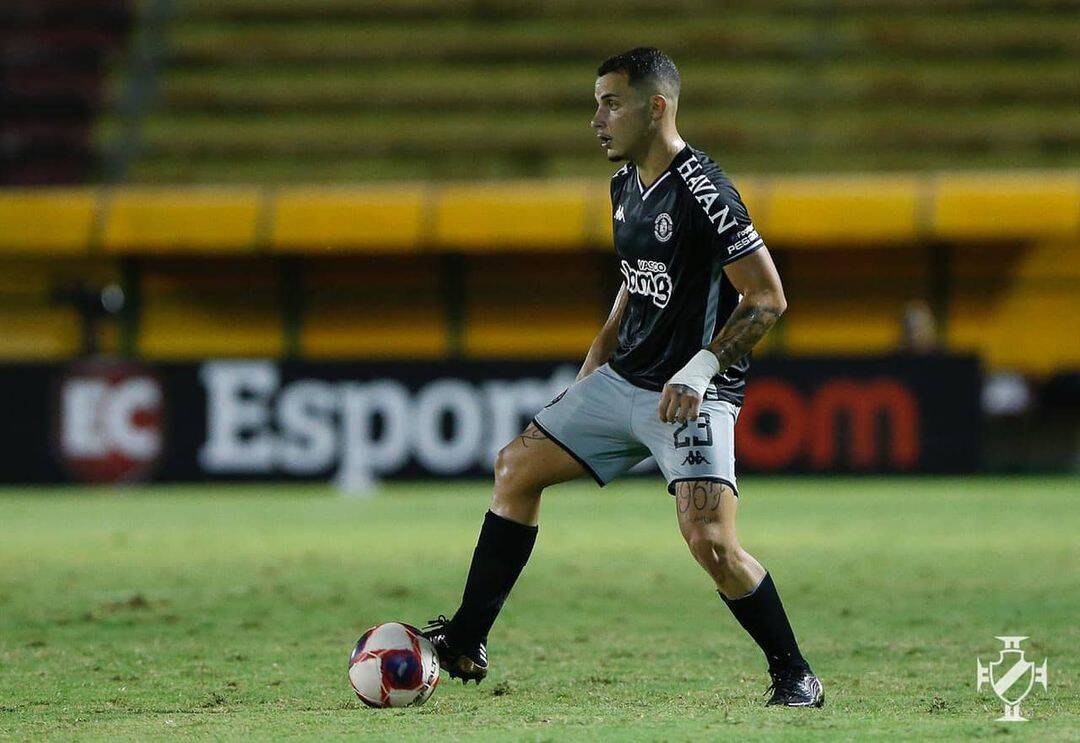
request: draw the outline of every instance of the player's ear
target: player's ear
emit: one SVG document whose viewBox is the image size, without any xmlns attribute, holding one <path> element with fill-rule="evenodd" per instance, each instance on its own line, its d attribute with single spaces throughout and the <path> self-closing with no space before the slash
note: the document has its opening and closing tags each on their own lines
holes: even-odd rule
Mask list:
<svg viewBox="0 0 1080 743">
<path fill-rule="evenodd" d="M 653 120 L 659 121 L 663 117 L 668 105 L 667 99 L 662 94 L 656 94 L 652 96 L 651 101 L 650 113 Z"/>
</svg>

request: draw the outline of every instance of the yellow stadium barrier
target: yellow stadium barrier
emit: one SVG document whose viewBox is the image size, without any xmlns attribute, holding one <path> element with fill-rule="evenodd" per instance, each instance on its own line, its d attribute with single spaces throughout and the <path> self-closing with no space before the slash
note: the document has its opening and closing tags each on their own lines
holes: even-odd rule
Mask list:
<svg viewBox="0 0 1080 743">
<path fill-rule="evenodd" d="M 882 243 L 910 242 L 916 239 L 919 231 L 918 207 L 920 180 L 914 177 L 870 176 L 849 177 L 794 177 L 775 180 L 762 193 L 752 192 L 743 195 L 756 225 L 766 240 L 792 247 L 859 243 L 872 246 Z"/>
<path fill-rule="evenodd" d="M 105 251 L 113 253 L 233 253 L 251 251 L 254 247 L 257 234 L 257 218 L 261 208 L 260 192 L 254 189 L 196 188 L 121 188 L 103 194 L 104 226 L 100 245 Z"/>
<path fill-rule="evenodd" d="M 1080 229 L 1080 179 L 1074 174 L 1015 174 L 981 175 L 943 175 L 936 181 L 933 221 L 935 233 L 943 239 L 1022 239 L 1075 236 Z"/>
<path fill-rule="evenodd" d="M 426 209 L 430 200 L 425 186 L 401 187 L 284 188 L 273 196 L 270 247 L 276 251 L 362 250 L 366 252 L 399 252 L 412 250 L 422 243 Z"/>
<path fill-rule="evenodd" d="M 12 254 L 69 254 L 102 250 L 111 253 L 240 253 L 267 250 L 279 253 L 374 253 L 428 251 L 490 252 L 610 250 L 611 221 L 606 184 L 571 180 L 472 184 L 335 187 L 294 187 L 275 189 L 208 187 L 0 190 L 0 251 Z M 1080 236 L 1080 172 L 1070 171 L 983 173 L 738 178 L 745 201 L 766 240 L 781 247 L 865 246 L 926 240 L 1032 240 Z"/>
<path fill-rule="evenodd" d="M 93 189 L 20 189 L 0 190 L 0 251 L 15 253 L 30 252 L 40 254 L 76 254 L 86 251 L 91 240 L 97 198 Z"/>
<path fill-rule="evenodd" d="M 579 250 L 590 232 L 587 217 L 587 207 L 591 185 L 583 183 L 499 183 L 482 185 L 448 186 L 440 188 L 433 207 L 435 214 L 432 242 L 440 248 L 466 252 L 511 249 Z"/>
</svg>

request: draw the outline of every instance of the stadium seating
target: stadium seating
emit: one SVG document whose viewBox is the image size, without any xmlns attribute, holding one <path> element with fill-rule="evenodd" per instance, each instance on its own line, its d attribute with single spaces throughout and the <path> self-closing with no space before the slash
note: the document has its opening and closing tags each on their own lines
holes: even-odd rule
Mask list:
<svg viewBox="0 0 1080 743">
<path fill-rule="evenodd" d="M 439 1 L 313 0 L 178 0 L 161 30 L 166 42 L 130 177 L 142 182 L 288 182 L 601 175 L 607 170 L 586 127 L 593 108 L 591 89 L 598 57 L 646 41 L 671 51 L 684 76 L 683 129 L 690 141 L 712 152 L 734 172 L 885 170 L 979 166 L 1080 164 L 1080 76 L 1075 75 L 1080 43 L 1074 2 L 1049 0 L 924 2 L 825 0 L 770 0 L 735 6 L 691 0 L 582 3 L 578 0 L 544 0 L 540 3 Z M 106 143 L 120 136 L 116 122 L 105 121 L 100 135 Z M 120 96 L 132 80 L 119 75 L 114 88 Z"/>
<path fill-rule="evenodd" d="M 85 0 L 75 3 L 64 0 L 5 0 L 0 6 L 0 185 L 80 182 L 93 176 L 99 164 L 92 143 L 92 125 L 100 110 L 104 77 L 109 63 L 126 44 L 130 15 L 127 0 Z"/>
</svg>

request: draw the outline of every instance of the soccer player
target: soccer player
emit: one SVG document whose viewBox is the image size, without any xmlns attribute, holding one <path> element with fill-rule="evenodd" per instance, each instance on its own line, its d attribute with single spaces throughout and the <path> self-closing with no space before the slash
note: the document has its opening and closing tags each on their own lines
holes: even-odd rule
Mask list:
<svg viewBox="0 0 1080 743">
<path fill-rule="evenodd" d="M 599 68 L 594 92 L 598 107 L 590 125 L 611 162 L 627 161 L 610 179 L 614 240 L 623 282 L 608 318 L 592 344 L 575 383 L 538 413 L 522 434 L 500 451 L 495 464 L 494 494 L 475 548 L 460 607 L 451 619 L 441 616 L 424 628 L 451 677 L 479 682 L 488 672 L 487 639 L 493 623 L 529 557 L 537 535 L 541 494 L 545 487 L 589 474 L 602 486 L 653 454 L 673 495 L 680 531 L 695 559 L 712 578 L 725 605 L 765 653 L 772 681 L 769 705 L 822 706 L 823 688 L 801 652 L 770 574 L 740 543 L 736 531 L 738 496 L 734 466 L 734 427 L 742 404 L 750 351 L 787 308 L 776 268 L 734 185 L 710 157 L 684 142 L 675 128 L 681 78 L 672 60 L 655 48 L 638 48 L 607 59 Z"/>
</svg>

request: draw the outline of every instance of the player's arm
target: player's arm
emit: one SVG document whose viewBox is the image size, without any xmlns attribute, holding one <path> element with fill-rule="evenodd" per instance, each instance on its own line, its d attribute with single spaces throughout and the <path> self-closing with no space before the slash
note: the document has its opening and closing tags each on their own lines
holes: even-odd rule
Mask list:
<svg viewBox="0 0 1080 743">
<path fill-rule="evenodd" d="M 627 303 L 628 293 L 625 283 L 619 291 L 606 321 L 592 343 L 582 367 L 577 376 L 575 382 L 587 376 L 608 361 L 618 344 L 618 328 Z"/>
<path fill-rule="evenodd" d="M 777 321 L 786 310 L 787 304 L 780 278 L 767 248 L 763 247 L 755 252 L 726 266 L 723 270 L 742 298 L 721 330 L 708 347 L 717 360 L 719 372 L 724 370 L 748 353 Z"/>
<path fill-rule="evenodd" d="M 674 375 L 664 388 L 659 405 L 660 418 L 666 422 L 693 420 L 697 417 L 704 392 L 714 375 L 724 370 L 751 350 L 786 310 L 787 304 L 780 278 L 766 247 L 762 247 L 754 252 L 725 266 L 724 272 L 742 298 L 718 334 L 706 348 L 696 354 L 685 367 Z"/>
</svg>

